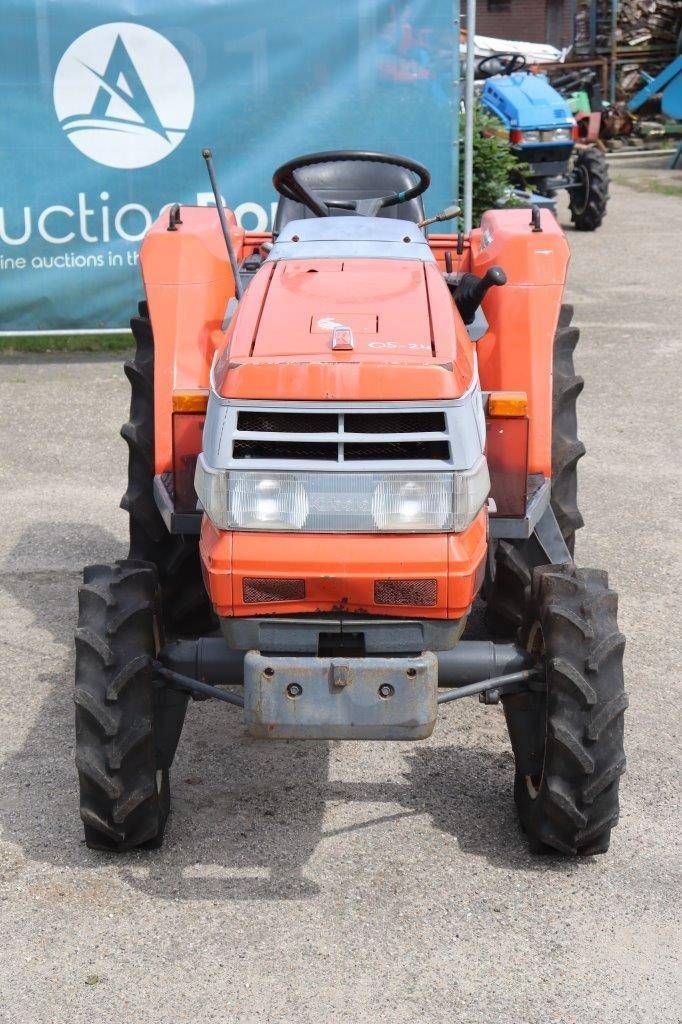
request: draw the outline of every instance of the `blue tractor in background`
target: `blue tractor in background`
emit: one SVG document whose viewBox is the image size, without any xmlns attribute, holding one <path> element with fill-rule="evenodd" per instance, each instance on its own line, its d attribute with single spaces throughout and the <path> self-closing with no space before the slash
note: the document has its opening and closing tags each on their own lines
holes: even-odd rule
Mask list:
<svg viewBox="0 0 682 1024">
<path fill-rule="evenodd" d="M 513 153 L 530 167 L 530 174 L 525 175 L 525 183 L 537 194 L 552 199 L 558 189 L 568 189 L 572 222 L 577 230 L 592 231 L 599 227 L 606 213 L 609 180 L 607 162 L 603 152 L 595 146 L 576 146 L 578 135 L 576 124 L 567 101 L 550 83 L 546 75 L 526 72 L 526 58 L 520 53 L 498 53 L 485 58 L 478 64 L 477 77 L 485 79 L 480 97 L 481 104 L 499 119 Z"/>
</svg>

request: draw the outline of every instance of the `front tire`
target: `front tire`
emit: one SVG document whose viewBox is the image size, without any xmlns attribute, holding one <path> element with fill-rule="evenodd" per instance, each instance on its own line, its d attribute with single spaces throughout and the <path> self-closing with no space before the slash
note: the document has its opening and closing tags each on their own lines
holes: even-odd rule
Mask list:
<svg viewBox="0 0 682 1024">
<path fill-rule="evenodd" d="M 579 150 L 573 169 L 579 184 L 569 192 L 569 204 L 573 225 L 577 231 L 594 231 L 600 226 L 606 213 L 606 209 L 609 196 L 609 180 L 608 165 L 604 153 L 594 145 Z"/>
<path fill-rule="evenodd" d="M 170 806 L 169 763 L 158 757 L 155 708 L 157 704 L 151 664 L 161 644 L 160 611 L 156 570 L 151 564 L 137 561 L 120 561 L 111 566 L 97 565 L 84 569 L 84 582 L 79 591 L 79 619 L 75 637 L 76 647 L 76 759 L 80 788 L 80 811 L 88 848 L 116 851 L 161 844 Z"/>
<path fill-rule="evenodd" d="M 534 692 L 502 698 L 516 764 L 514 793 L 521 824 L 534 850 L 557 852 L 567 855 L 586 855 L 606 852 L 619 812 L 619 780 L 624 771 L 623 721 L 628 699 L 624 691 L 622 660 L 625 639 L 617 627 L 617 595 L 608 588 L 607 576 L 603 572 L 566 565 L 535 569 L 521 638 L 526 647 L 541 659 L 545 678 Z"/>
</svg>

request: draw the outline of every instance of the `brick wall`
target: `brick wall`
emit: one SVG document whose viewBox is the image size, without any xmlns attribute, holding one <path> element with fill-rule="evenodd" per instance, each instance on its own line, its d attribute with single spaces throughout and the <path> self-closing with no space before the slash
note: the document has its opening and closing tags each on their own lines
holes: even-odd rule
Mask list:
<svg viewBox="0 0 682 1024">
<path fill-rule="evenodd" d="M 556 46 L 565 46 L 571 42 L 571 0 L 478 0 L 476 14 L 476 33 L 501 38 L 534 42 L 550 42 Z M 466 8 L 465 0 L 462 0 L 461 7 L 463 16 Z M 461 27 L 466 28 L 464 16 Z"/>
</svg>

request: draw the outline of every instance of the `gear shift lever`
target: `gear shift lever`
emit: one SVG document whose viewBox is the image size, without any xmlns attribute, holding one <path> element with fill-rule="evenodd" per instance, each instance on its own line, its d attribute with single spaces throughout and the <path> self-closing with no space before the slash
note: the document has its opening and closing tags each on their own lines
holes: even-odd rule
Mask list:
<svg viewBox="0 0 682 1024">
<path fill-rule="evenodd" d="M 490 268 L 482 278 L 470 273 L 464 273 L 460 279 L 454 291 L 454 297 L 455 303 L 464 323 L 468 325 L 472 323 L 476 313 L 489 289 L 494 286 L 501 286 L 506 284 L 506 274 L 501 267 L 496 266 Z"/>
</svg>

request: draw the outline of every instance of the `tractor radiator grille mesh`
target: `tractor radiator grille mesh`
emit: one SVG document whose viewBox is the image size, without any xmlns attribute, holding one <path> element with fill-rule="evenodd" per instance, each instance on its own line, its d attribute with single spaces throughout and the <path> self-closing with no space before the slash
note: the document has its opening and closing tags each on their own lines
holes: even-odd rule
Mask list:
<svg viewBox="0 0 682 1024">
<path fill-rule="evenodd" d="M 284 412 L 262 411 L 239 411 L 237 422 L 237 427 L 240 432 L 279 433 L 304 433 L 308 434 L 327 433 L 336 433 L 338 428 L 338 414 L 330 413 L 312 414 L 293 412 Z"/>
<path fill-rule="evenodd" d="M 446 428 L 445 416 L 442 412 L 386 413 L 345 413 L 345 432 L 350 433 L 409 433 L 444 432 Z"/>
<path fill-rule="evenodd" d="M 242 586 L 243 600 L 245 604 L 259 604 L 286 601 L 299 601 L 305 599 L 305 583 L 304 579 L 278 578 L 256 578 L 244 577 Z"/>
<path fill-rule="evenodd" d="M 336 445 L 312 441 L 308 443 L 299 443 L 292 441 L 277 441 L 235 440 L 233 447 L 233 459 L 257 459 L 266 460 L 270 459 L 293 460 L 336 460 L 337 450 Z"/>
<path fill-rule="evenodd" d="M 437 605 L 437 581 L 433 579 L 386 579 L 384 580 L 376 580 L 374 586 L 374 602 L 378 605 L 433 606 Z"/>
<path fill-rule="evenodd" d="M 443 411 L 400 410 L 362 411 L 288 411 L 251 409 L 238 411 L 232 442 L 232 459 L 237 460 L 252 460 L 276 465 L 280 462 L 312 462 L 326 464 L 392 462 L 449 464 L 452 460 L 447 418 Z"/>
<path fill-rule="evenodd" d="M 449 454 L 449 446 L 447 442 L 378 442 L 367 444 L 345 443 L 345 460 L 350 461 L 366 461 L 375 459 L 384 460 L 434 460 L 447 461 Z"/>
</svg>

